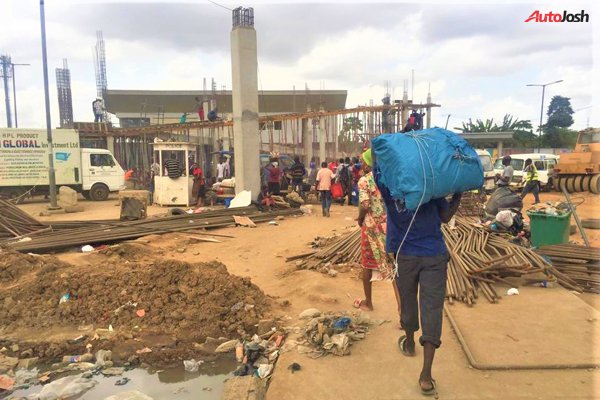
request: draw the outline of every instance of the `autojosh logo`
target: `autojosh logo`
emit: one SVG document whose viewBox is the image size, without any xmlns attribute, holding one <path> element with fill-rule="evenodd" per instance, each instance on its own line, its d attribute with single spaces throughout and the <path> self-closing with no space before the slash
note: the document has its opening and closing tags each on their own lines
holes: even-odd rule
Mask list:
<svg viewBox="0 0 600 400">
<path fill-rule="evenodd" d="M 543 13 L 536 9 L 524 22 L 551 22 L 549 23 L 558 22 L 589 22 L 590 17 L 588 13 L 583 10 L 579 13 L 575 14 L 567 12 L 566 10 L 561 13 L 552 12 Z"/>
</svg>

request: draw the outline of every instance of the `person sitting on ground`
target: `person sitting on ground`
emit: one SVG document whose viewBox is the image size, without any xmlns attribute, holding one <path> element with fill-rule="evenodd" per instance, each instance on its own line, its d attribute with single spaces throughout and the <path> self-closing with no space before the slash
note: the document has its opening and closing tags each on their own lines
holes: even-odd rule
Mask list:
<svg viewBox="0 0 600 400">
<path fill-rule="evenodd" d="M 539 193 L 540 184 L 537 169 L 531 159 L 527 158 L 525 162 L 524 173 L 524 177 L 525 185 L 522 191 L 521 195 L 521 199 L 524 199 L 527 194 L 531 192 L 534 196 L 535 201 L 534 204 L 538 204 L 540 202 Z"/>
<path fill-rule="evenodd" d="M 385 280 L 392 281 L 399 308 L 399 300 L 396 287 L 393 281 L 393 275 L 385 248 L 386 228 L 386 215 L 385 206 L 380 192 L 376 185 L 371 171 L 372 159 L 370 148 L 363 155 L 365 175 L 358 180 L 359 200 L 359 214 L 357 220 L 358 224 L 361 229 L 361 237 L 360 244 L 363 287 L 365 296 L 364 300 L 356 299 L 354 307 L 366 311 L 373 311 L 372 294 L 372 282 Z"/>
<path fill-rule="evenodd" d="M 174 152 L 172 152 L 169 159 L 167 159 L 164 163 L 164 167 L 166 171 L 166 175 L 170 178 L 174 179 L 179 178 L 182 174 L 182 169 L 178 161 Z"/>
<path fill-rule="evenodd" d="M 511 164 L 512 158 L 508 155 L 503 157 L 502 164 L 504 167 L 502 174 L 496 174 L 496 185 L 500 187 L 501 186 L 508 187 L 513 178 L 514 170 Z"/>
<path fill-rule="evenodd" d="M 395 279 L 399 291 L 401 308 L 401 326 L 405 333 L 398 341 L 399 350 L 406 356 L 415 356 L 415 332 L 419 330 L 419 308 L 421 312 L 422 334 L 419 340 L 424 349 L 422 370 L 418 382 L 423 395 L 434 395 L 437 391 L 435 381 L 432 377 L 432 365 L 436 349 L 441 345 L 441 335 L 447 276 L 447 265 L 449 256 L 441 229 L 441 223 L 448 223 L 460 205 L 461 193 L 455 193 L 449 203 L 445 198 L 433 199 L 419 207 L 416 212 L 401 208 L 391 195 L 389 190 L 381 181 L 381 172 L 375 163 L 374 174 L 376 184 L 380 190 L 386 206 L 387 214 L 387 226 L 386 251 L 394 255 L 397 272 Z"/>
<path fill-rule="evenodd" d="M 322 206 L 322 212 L 324 217 L 330 217 L 330 209 L 332 201 L 331 190 L 331 184 L 335 176 L 333 172 L 328 167 L 326 162 L 321 162 L 321 168 L 318 172 L 316 178 L 316 188 L 320 193 L 321 200 Z"/>
<path fill-rule="evenodd" d="M 294 191 L 303 196 L 303 180 L 306 173 L 306 169 L 304 165 L 300 162 L 300 158 L 296 155 L 294 158 L 294 164 L 290 168 L 290 173 L 292 177 L 292 187 Z"/>
</svg>

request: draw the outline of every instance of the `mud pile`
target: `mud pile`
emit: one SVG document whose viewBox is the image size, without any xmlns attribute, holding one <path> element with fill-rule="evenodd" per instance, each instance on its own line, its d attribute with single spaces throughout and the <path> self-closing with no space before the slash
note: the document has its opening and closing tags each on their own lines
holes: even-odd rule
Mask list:
<svg viewBox="0 0 600 400">
<path fill-rule="evenodd" d="M 88 266 L 73 266 L 66 264 L 49 264 L 39 267 L 33 276 L 28 279 L 13 278 L 0 288 L 0 326 L 7 332 L 23 329 L 47 329 L 55 327 L 73 327 L 94 325 L 95 328 L 107 328 L 110 324 L 115 330 L 124 331 L 139 329 L 148 333 L 153 331 L 199 341 L 207 337 L 234 337 L 244 334 L 251 334 L 256 330 L 255 326 L 268 307 L 268 297 L 247 278 L 230 275 L 224 265 L 217 262 L 193 264 L 175 261 L 156 261 L 152 264 L 126 263 L 112 263 L 107 259 L 104 264 L 95 264 Z M 26 260 L 35 256 L 19 255 Z"/>
<path fill-rule="evenodd" d="M 0 248 L 0 282 L 4 286 L 13 283 L 21 277 L 30 273 L 44 269 L 56 269 L 66 265 L 64 263 L 52 256 L 42 255 L 23 254 L 7 248 Z"/>
</svg>

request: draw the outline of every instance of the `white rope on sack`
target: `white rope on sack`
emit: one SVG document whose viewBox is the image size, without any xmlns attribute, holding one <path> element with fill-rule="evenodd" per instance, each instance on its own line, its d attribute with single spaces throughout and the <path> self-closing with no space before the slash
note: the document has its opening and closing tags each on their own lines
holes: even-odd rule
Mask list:
<svg viewBox="0 0 600 400">
<path fill-rule="evenodd" d="M 423 192 L 420 200 L 411 220 L 404 236 L 400 244 L 396 253 L 393 272 L 394 278 L 398 273 L 398 259 L 402 247 L 411 229 L 417 214 L 422 204 L 425 197 L 425 193 L 427 182 L 426 169 L 423 157 L 423 151 L 428 160 L 429 166 L 432 176 L 432 193 L 435 192 L 435 175 L 432 162 L 428 152 L 424 149 L 430 145 L 426 142 L 431 139 L 415 133 L 404 133 L 409 137 L 415 140 L 421 161 L 423 176 Z M 465 163 L 467 159 L 473 158 L 457 150 L 454 156 L 454 158 L 460 159 L 461 165 Z M 400 212 L 400 211 L 396 204 L 397 211 Z"/>
<path fill-rule="evenodd" d="M 425 197 L 425 192 L 427 183 L 427 179 L 425 163 L 423 156 L 424 151 L 428 159 L 429 165 L 432 175 L 432 189 L 435 189 L 435 175 L 433 172 L 433 166 L 430 157 L 425 149 L 428 145 L 425 140 L 425 138 L 420 135 L 412 133 L 404 133 L 409 137 L 415 140 L 421 161 L 423 177 L 423 191 L 417 207 L 412 217 L 408 227 L 395 255 L 393 274 L 395 278 L 398 274 L 398 259 L 400 252 L 412 226 Z M 396 204 L 397 211 L 400 212 L 400 211 Z"/>
</svg>

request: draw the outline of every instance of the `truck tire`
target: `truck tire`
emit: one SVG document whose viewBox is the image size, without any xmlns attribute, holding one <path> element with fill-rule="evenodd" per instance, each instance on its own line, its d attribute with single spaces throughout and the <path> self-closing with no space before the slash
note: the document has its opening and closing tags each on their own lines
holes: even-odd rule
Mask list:
<svg viewBox="0 0 600 400">
<path fill-rule="evenodd" d="M 576 176 L 575 176 L 573 185 L 575 190 L 575 192 L 583 192 L 584 190 L 582 186 L 583 175 L 578 175 Z"/>
<path fill-rule="evenodd" d="M 109 194 L 109 190 L 107 186 L 103 184 L 99 183 L 93 185 L 89 192 L 91 200 L 98 201 L 103 201 L 107 200 Z"/>
<path fill-rule="evenodd" d="M 582 190 L 583 192 L 590 191 L 590 183 L 592 176 L 593 175 L 587 175 L 583 177 L 582 184 Z"/>
<path fill-rule="evenodd" d="M 83 197 L 87 200 L 91 200 L 90 191 L 82 191 L 81 193 Z"/>
<path fill-rule="evenodd" d="M 593 175 L 590 181 L 590 192 L 595 194 L 599 194 L 600 192 L 600 174 L 595 174 L 597 175 Z"/>
<path fill-rule="evenodd" d="M 549 192 L 555 190 L 553 178 L 549 178 L 547 184 L 543 186 L 542 187 L 542 191 Z"/>
<path fill-rule="evenodd" d="M 570 176 L 567 178 L 566 185 L 567 191 L 570 193 L 575 193 L 576 191 L 575 187 L 574 186 L 575 178 L 574 176 Z"/>
</svg>

